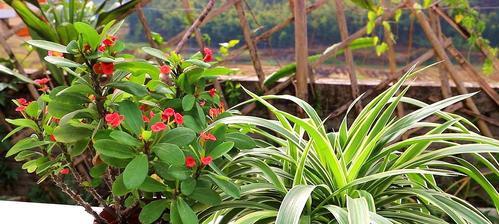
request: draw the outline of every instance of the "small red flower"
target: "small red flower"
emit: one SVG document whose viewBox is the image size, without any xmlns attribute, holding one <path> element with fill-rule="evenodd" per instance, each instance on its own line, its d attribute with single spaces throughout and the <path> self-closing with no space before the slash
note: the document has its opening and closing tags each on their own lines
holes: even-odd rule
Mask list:
<svg viewBox="0 0 499 224">
<path fill-rule="evenodd" d="M 205 156 L 207 157 L 202 157 L 201 159 L 201 163 L 206 166 L 207 165 L 209 165 L 212 161 L 212 157 L 210 156 Z"/>
<path fill-rule="evenodd" d="M 93 65 L 93 69 L 96 74 L 99 74 L 112 75 L 114 71 L 114 64 L 109 62 L 99 62 Z"/>
<path fill-rule="evenodd" d="M 108 36 L 104 41 L 103 39 L 103 44 L 106 46 L 110 46 L 114 45 L 116 38 L 115 36 L 110 36 L 112 35 Z"/>
<path fill-rule="evenodd" d="M 162 113 L 161 118 L 162 116 L 162 120 L 167 120 L 171 117 L 175 115 L 175 112 L 173 108 L 166 108 Z"/>
<path fill-rule="evenodd" d="M 57 141 L 54 135 L 52 133 L 50 136 L 50 140 L 54 142 L 56 142 Z"/>
<path fill-rule="evenodd" d="M 146 115 L 142 115 L 142 120 L 147 123 L 150 122 L 149 116 L 148 118 Z"/>
<path fill-rule="evenodd" d="M 162 65 L 160 68 L 161 73 L 164 74 L 169 74 L 171 72 L 171 68 L 167 65 Z"/>
<path fill-rule="evenodd" d="M 214 97 L 216 93 L 216 89 L 214 88 L 213 88 L 208 91 L 208 92 L 211 97 Z"/>
<path fill-rule="evenodd" d="M 185 159 L 185 166 L 188 168 L 192 168 L 196 166 L 196 160 L 191 156 L 187 156 Z"/>
<path fill-rule="evenodd" d="M 24 98 L 19 98 L 15 100 L 21 105 L 26 106 L 30 103 Z"/>
<path fill-rule="evenodd" d="M 204 48 L 203 51 L 203 57 L 204 55 L 203 61 L 205 62 L 209 62 L 213 60 L 213 54 L 212 50 L 208 48 Z"/>
<path fill-rule="evenodd" d="M 42 85 L 42 87 L 37 90 L 44 92 L 47 92 L 49 89 L 47 85 Z"/>
<path fill-rule="evenodd" d="M 148 105 L 144 104 L 141 104 L 139 107 L 140 110 L 143 111 L 143 112 L 148 110 L 149 109 Z"/>
<path fill-rule="evenodd" d="M 167 127 L 164 123 L 160 122 L 159 122 L 155 123 L 155 124 L 151 126 L 151 130 L 154 132 L 159 132 L 163 130 Z"/>
<path fill-rule="evenodd" d="M 51 80 L 48 78 L 43 78 L 41 79 L 35 79 L 34 82 L 39 85 L 45 85 Z"/>
<path fill-rule="evenodd" d="M 63 53 L 55 51 L 48 51 L 48 56 L 61 57 L 63 57 Z"/>
<path fill-rule="evenodd" d="M 16 107 L 15 111 L 20 112 L 24 111 L 26 108 L 26 106 L 21 105 L 17 107 Z"/>
<path fill-rule="evenodd" d="M 218 108 L 211 108 L 210 107 L 209 112 L 210 117 L 215 118 L 219 116 L 221 112 L 222 111 Z"/>
<path fill-rule="evenodd" d="M 98 51 L 100 52 L 104 52 L 106 49 L 106 45 L 101 45 L 98 47 Z"/>
<path fill-rule="evenodd" d="M 216 136 L 213 135 L 213 134 L 205 132 L 201 132 L 203 133 L 200 133 L 200 138 L 205 141 L 208 140 L 212 141 L 216 141 L 216 139 L 217 141 Z"/>
<path fill-rule="evenodd" d="M 175 113 L 174 117 L 174 121 L 178 124 L 180 125 L 181 123 L 182 125 L 184 121 L 183 118 L 182 114 L 178 113 Z"/>
<path fill-rule="evenodd" d="M 66 175 L 70 173 L 70 170 L 67 168 L 65 168 L 59 171 L 59 173 L 63 175 Z"/>
<path fill-rule="evenodd" d="M 108 125 L 109 125 L 114 128 L 119 126 L 121 122 L 125 119 L 124 116 L 119 114 L 120 113 L 115 112 L 114 113 L 106 114 L 105 119 Z"/>
<path fill-rule="evenodd" d="M 59 123 L 60 121 L 60 119 L 55 117 L 53 117 L 52 116 L 51 121 L 55 123 Z"/>
<path fill-rule="evenodd" d="M 205 106 L 206 102 L 207 101 L 200 101 L 199 104 L 201 107 Z"/>
</svg>

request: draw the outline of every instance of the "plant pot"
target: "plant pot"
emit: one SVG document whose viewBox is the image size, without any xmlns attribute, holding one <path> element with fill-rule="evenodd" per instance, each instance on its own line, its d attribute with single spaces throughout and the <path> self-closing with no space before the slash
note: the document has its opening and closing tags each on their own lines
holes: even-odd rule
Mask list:
<svg viewBox="0 0 499 224">
<path fill-rule="evenodd" d="M 130 210 L 124 216 L 121 223 L 132 224 L 140 224 L 139 217 L 140 211 L 140 207 L 136 206 Z M 105 219 L 110 224 L 120 224 L 118 221 L 116 214 L 115 209 L 111 207 L 105 207 L 99 215 Z M 94 221 L 94 224 L 100 224 L 96 221 Z"/>
<path fill-rule="evenodd" d="M 29 31 L 27 27 L 24 27 L 22 28 L 16 32 L 16 35 L 20 37 L 26 37 L 30 36 L 30 35 Z"/>
</svg>

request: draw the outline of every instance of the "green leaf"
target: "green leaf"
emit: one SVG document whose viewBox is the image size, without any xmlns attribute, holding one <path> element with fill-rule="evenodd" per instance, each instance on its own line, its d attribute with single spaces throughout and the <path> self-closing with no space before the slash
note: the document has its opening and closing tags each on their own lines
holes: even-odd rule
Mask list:
<svg viewBox="0 0 499 224">
<path fill-rule="evenodd" d="M 171 165 L 168 169 L 166 175 L 167 173 L 166 178 L 170 180 L 183 180 L 188 179 L 192 172 L 191 170 L 186 168 L 184 165 L 178 166 Z"/>
<path fill-rule="evenodd" d="M 123 179 L 123 174 L 120 174 L 115 180 L 112 185 L 112 191 L 113 195 L 118 196 L 122 196 L 130 192 L 126 187 L 124 184 Z"/>
<path fill-rule="evenodd" d="M 148 192 L 160 192 L 165 191 L 167 190 L 167 186 L 160 182 L 149 176 L 148 175 L 142 184 L 139 188 L 141 191 Z"/>
<path fill-rule="evenodd" d="M 88 43 L 91 47 L 91 48 L 95 50 L 100 44 L 101 41 L 100 36 L 95 29 L 91 26 L 85 23 L 81 22 L 76 22 L 75 24 L 74 22 L 74 27 L 78 32 L 80 34 L 83 36 L 84 41 Z"/>
<path fill-rule="evenodd" d="M 212 66 L 210 64 L 197 59 L 188 59 L 186 60 L 185 61 L 185 62 L 198 66 L 202 68 L 208 68 Z"/>
<path fill-rule="evenodd" d="M 6 154 L 6 157 L 9 157 L 18 153 L 24 150 L 33 148 L 45 145 L 51 143 L 48 141 L 40 141 L 35 138 L 29 137 L 19 141 L 13 146 L 12 146 Z"/>
<path fill-rule="evenodd" d="M 196 133 L 192 130 L 188 128 L 182 127 L 177 127 L 166 132 L 164 136 L 160 141 L 162 143 L 169 143 L 174 144 L 180 147 L 186 146 L 192 142 L 196 137 Z"/>
<path fill-rule="evenodd" d="M 188 195 L 192 194 L 196 187 L 197 182 L 196 181 L 194 178 L 189 178 L 181 182 L 181 193 L 188 196 Z"/>
<path fill-rule="evenodd" d="M 73 144 L 68 150 L 68 152 L 71 157 L 75 157 L 81 155 L 87 147 L 88 144 L 90 140 L 88 139 L 85 139 L 78 141 Z"/>
<path fill-rule="evenodd" d="M 217 205 L 221 203 L 221 198 L 219 194 L 210 188 L 204 187 L 196 187 L 194 191 L 189 195 L 189 198 L 191 198 L 204 204 L 210 205 L 212 206 Z"/>
<path fill-rule="evenodd" d="M 33 120 L 21 118 L 22 119 L 5 119 L 7 122 L 18 127 L 29 128 L 36 131 L 40 131 L 37 125 Z"/>
<path fill-rule="evenodd" d="M 165 53 L 158 49 L 153 48 L 149 47 L 142 47 L 142 50 L 146 53 L 152 56 L 160 59 L 164 61 L 168 61 L 168 58 L 167 58 Z"/>
<path fill-rule="evenodd" d="M 349 223 L 369 224 L 371 221 L 369 217 L 369 211 L 367 201 L 363 198 L 359 198 L 353 199 L 349 197 L 347 197 L 347 201 L 348 217 Z"/>
<path fill-rule="evenodd" d="M 27 115 L 33 118 L 38 118 L 39 110 L 39 106 L 37 101 L 34 101 L 30 103 L 29 104 L 26 108 L 25 111 Z"/>
<path fill-rule="evenodd" d="M 148 173 L 148 160 L 146 155 L 145 154 L 141 154 L 141 155 L 136 156 L 126 167 L 123 173 L 123 180 L 124 184 L 127 188 L 128 189 L 136 189 L 141 186 L 145 179 Z"/>
<path fill-rule="evenodd" d="M 69 143 L 73 143 L 77 142 L 81 140 L 88 139 L 90 138 L 93 132 L 93 130 L 86 127 L 79 126 L 75 126 L 71 124 L 64 124 L 66 125 L 59 126 L 54 129 L 54 133 L 53 133 L 55 137 L 58 142 Z"/>
<path fill-rule="evenodd" d="M 251 149 L 256 147 L 256 144 L 254 140 L 250 137 L 244 134 L 243 134 L 235 132 L 233 133 L 227 133 L 225 136 L 225 140 L 234 142 L 234 147 L 240 149 Z"/>
<path fill-rule="evenodd" d="M 208 155 L 212 156 L 213 161 L 214 160 L 220 157 L 221 157 L 230 151 L 234 146 L 234 142 L 223 142 L 215 147 L 214 149 L 210 151 Z"/>
<path fill-rule="evenodd" d="M 58 43 L 53 42 L 44 40 L 28 40 L 27 43 L 35 47 L 50 51 L 54 51 L 62 53 L 70 53 L 66 50 L 66 46 L 62 45 Z"/>
<path fill-rule="evenodd" d="M 195 103 L 196 99 L 192 94 L 188 94 L 184 96 L 182 100 L 182 107 L 184 111 L 190 111 L 193 107 Z"/>
<path fill-rule="evenodd" d="M 142 145 L 142 143 L 134 137 L 127 133 L 123 131 L 117 130 L 115 130 L 110 133 L 110 137 L 118 142 L 119 142 L 126 145 L 134 147 L 138 147 Z"/>
<path fill-rule="evenodd" d="M 127 100 L 120 103 L 119 104 L 119 111 L 125 118 L 124 123 L 124 127 L 130 131 L 138 136 L 141 134 L 142 129 L 144 125 L 144 123 L 142 119 L 142 114 L 137 105 L 130 101 Z"/>
<path fill-rule="evenodd" d="M 80 64 L 65 58 L 61 57 L 50 56 L 46 56 L 44 59 L 48 62 L 58 67 L 62 67 L 75 68 L 83 66 Z"/>
<path fill-rule="evenodd" d="M 183 165 L 185 162 L 184 155 L 183 153 L 178 146 L 173 144 L 167 143 L 160 143 L 153 146 L 152 150 L 162 162 L 163 162 L 170 165 Z"/>
<path fill-rule="evenodd" d="M 178 197 L 176 201 L 178 212 L 183 223 L 190 224 L 195 224 L 199 223 L 198 219 L 196 215 L 190 206 L 180 197 Z"/>
<path fill-rule="evenodd" d="M 161 215 L 165 210 L 168 206 L 168 200 L 166 199 L 159 199 L 161 200 L 156 200 L 149 203 L 143 207 L 140 213 L 139 218 L 140 222 L 144 224 L 148 224 L 152 223 L 161 217 Z"/>
<path fill-rule="evenodd" d="M 147 62 L 141 61 L 136 61 L 134 62 L 125 62 L 119 63 L 115 65 L 115 69 L 118 70 L 126 71 L 132 73 L 133 76 L 139 76 L 145 74 L 146 74 L 150 75 L 153 80 L 158 80 L 160 72 L 159 68 Z"/>
<path fill-rule="evenodd" d="M 125 81 L 119 81 L 117 82 L 113 82 L 106 85 L 113 88 L 119 89 L 123 91 L 131 94 L 140 98 L 147 96 L 149 93 L 146 87 L 143 85 L 138 84 L 133 82 Z"/>
<path fill-rule="evenodd" d="M 231 182 L 229 178 L 223 176 L 211 174 L 208 175 L 208 177 L 218 186 L 228 195 L 232 197 L 237 199 L 240 198 L 240 190 L 238 186 Z"/>
<path fill-rule="evenodd" d="M 27 77 L 19 73 L 8 68 L 1 64 L 0 65 L 0 73 L 4 73 L 15 77 L 22 81 L 27 82 L 25 83 L 37 84 L 34 81 Z"/>
<path fill-rule="evenodd" d="M 131 150 L 131 148 L 116 141 L 107 139 L 99 139 L 101 140 L 97 140 L 94 144 L 94 147 L 98 153 L 107 156 L 114 158 L 123 159 L 128 159 L 133 158 L 137 155 L 136 154 L 135 152 Z"/>
<path fill-rule="evenodd" d="M 300 219 L 301 214 L 310 195 L 315 188 L 315 186 L 301 185 L 297 185 L 290 190 L 286 195 L 283 200 L 279 209 L 276 221 L 276 224 L 298 224 Z"/>
</svg>

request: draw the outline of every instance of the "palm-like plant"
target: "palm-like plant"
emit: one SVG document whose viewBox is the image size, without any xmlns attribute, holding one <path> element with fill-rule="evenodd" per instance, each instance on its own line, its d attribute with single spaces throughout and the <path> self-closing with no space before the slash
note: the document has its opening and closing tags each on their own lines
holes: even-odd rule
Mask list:
<svg viewBox="0 0 499 224">
<path fill-rule="evenodd" d="M 263 136 L 268 142 L 258 141 L 259 148 L 244 150 L 232 156 L 231 160 L 222 166 L 220 171 L 239 181 L 242 186 L 240 201 L 228 201 L 203 211 L 199 217 L 206 220 L 220 220 L 220 224 L 232 221 L 236 223 L 276 223 L 280 224 L 313 223 L 365 224 L 372 223 L 478 223 L 492 223 L 474 207 L 466 201 L 446 193 L 439 188 L 436 176 L 468 175 L 483 187 L 496 207 L 499 208 L 499 193 L 472 162 L 457 156 L 463 154 L 470 154 L 480 163 L 489 168 L 495 175 L 499 175 L 498 162 L 491 154 L 499 153 L 499 140 L 484 137 L 467 128 L 474 125 L 464 118 L 441 110 L 472 95 L 460 95 L 429 105 L 415 99 L 403 97 L 408 88 L 402 89 L 402 84 L 415 73 L 408 73 L 398 82 L 370 102 L 350 125 L 345 118 L 337 132 L 327 132 L 316 111 L 306 102 L 291 96 L 269 96 L 259 97 L 249 92 L 253 99 L 265 105 L 276 117 L 277 121 L 247 116 L 234 116 L 221 119 L 217 122 L 240 128 L 242 132 L 249 132 Z M 302 119 L 276 108 L 265 100 L 288 100 L 297 104 L 306 112 L 308 118 Z M 420 108 L 399 119 L 394 116 L 395 107 L 402 102 L 414 105 Z M 410 129 L 421 128 L 427 131 L 423 134 L 405 139 L 401 137 Z M 444 120 L 441 124 L 422 121 L 429 116 L 437 116 Z"/>
</svg>

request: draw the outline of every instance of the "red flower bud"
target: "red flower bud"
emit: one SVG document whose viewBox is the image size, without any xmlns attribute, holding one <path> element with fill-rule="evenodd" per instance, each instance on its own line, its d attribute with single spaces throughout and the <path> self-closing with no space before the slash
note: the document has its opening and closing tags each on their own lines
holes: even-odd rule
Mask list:
<svg viewBox="0 0 499 224">
<path fill-rule="evenodd" d="M 161 73 L 164 74 L 169 74 L 171 72 L 171 68 L 167 65 L 162 65 L 160 68 Z"/>
<path fill-rule="evenodd" d="M 194 168 L 196 165 L 196 160 L 191 156 L 187 156 L 185 159 L 185 166 L 188 168 Z"/>
<path fill-rule="evenodd" d="M 35 79 L 34 82 L 39 85 L 45 85 L 51 80 L 48 78 L 43 78 L 41 79 Z"/>
<path fill-rule="evenodd" d="M 179 113 L 175 113 L 174 117 L 174 121 L 178 124 L 181 125 L 179 124 L 183 124 L 184 120 L 183 121 L 183 116 Z"/>
<path fill-rule="evenodd" d="M 159 132 L 163 130 L 167 127 L 164 123 L 160 122 L 159 122 L 155 123 L 155 124 L 151 126 L 151 130 L 154 132 Z"/>
<path fill-rule="evenodd" d="M 63 175 L 66 175 L 70 173 L 70 170 L 67 168 L 65 168 L 59 171 L 59 173 Z"/>
<path fill-rule="evenodd" d="M 175 112 L 173 108 L 167 108 L 162 112 L 161 116 L 162 120 L 166 120 L 165 121 L 169 119 L 170 117 L 175 115 Z"/>
<path fill-rule="evenodd" d="M 106 45 L 101 45 L 98 47 L 98 51 L 100 52 L 104 52 L 106 49 Z"/>
<path fill-rule="evenodd" d="M 56 142 L 57 141 L 54 135 L 52 133 L 50 136 L 50 140 L 54 142 Z"/>
<path fill-rule="evenodd" d="M 213 54 L 212 50 L 208 48 L 204 48 L 202 53 L 203 53 L 204 58 L 203 59 L 204 62 L 209 62 L 213 60 Z"/>
<path fill-rule="evenodd" d="M 120 113 L 115 112 L 114 113 L 106 114 L 105 119 L 105 120 L 107 123 L 109 125 L 114 128 L 119 126 L 121 122 L 125 119 L 123 115 L 118 114 Z"/>
<path fill-rule="evenodd" d="M 213 88 L 208 91 L 208 92 L 211 97 L 214 97 L 216 93 L 216 89 L 214 88 Z"/>
<path fill-rule="evenodd" d="M 200 138 L 205 141 L 208 140 L 214 141 L 218 140 L 215 138 L 217 137 L 213 135 L 213 134 L 205 132 L 201 132 L 203 133 L 200 133 Z"/>
<path fill-rule="evenodd" d="M 19 98 L 15 100 L 21 105 L 26 106 L 30 103 L 24 98 Z"/>
<path fill-rule="evenodd" d="M 48 56 L 61 57 L 63 57 L 63 53 L 55 51 L 48 51 Z"/>
<path fill-rule="evenodd" d="M 206 156 L 208 157 L 202 157 L 201 159 L 201 163 L 206 166 L 207 165 L 209 165 L 212 161 L 212 157 L 210 156 Z"/>
<path fill-rule="evenodd" d="M 26 106 L 21 105 L 17 107 L 16 107 L 15 111 L 20 112 L 24 111 L 26 108 Z"/>
</svg>

